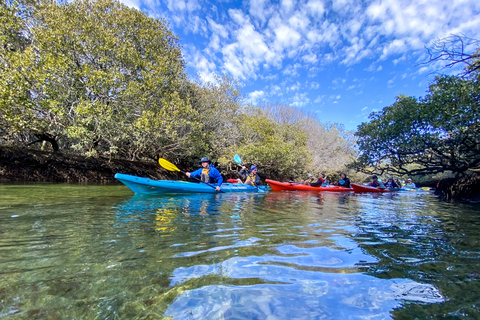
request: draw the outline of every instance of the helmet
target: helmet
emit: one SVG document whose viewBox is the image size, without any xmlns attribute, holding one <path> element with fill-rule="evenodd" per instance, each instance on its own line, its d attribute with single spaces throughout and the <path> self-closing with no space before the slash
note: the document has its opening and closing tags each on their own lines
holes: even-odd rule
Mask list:
<svg viewBox="0 0 480 320">
<path fill-rule="evenodd" d="M 199 160 L 199 164 L 202 164 L 202 162 L 206 162 L 211 163 L 211 160 L 208 159 L 208 157 L 202 157 L 200 161 Z"/>
<path fill-rule="evenodd" d="M 372 179 L 374 179 L 378 178 L 375 174 L 374 176 L 373 174 Z"/>
</svg>

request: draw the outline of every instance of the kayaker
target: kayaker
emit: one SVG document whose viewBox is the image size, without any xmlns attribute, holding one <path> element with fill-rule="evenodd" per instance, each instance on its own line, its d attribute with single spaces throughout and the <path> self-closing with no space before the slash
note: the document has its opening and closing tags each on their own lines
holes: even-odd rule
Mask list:
<svg viewBox="0 0 480 320">
<path fill-rule="evenodd" d="M 338 183 L 338 187 L 339 186 L 347 188 L 350 188 L 350 181 L 347 177 L 345 173 L 340 173 L 340 179 Z"/>
<path fill-rule="evenodd" d="M 412 189 L 417 188 L 417 187 L 415 183 L 412 182 L 414 181 L 410 178 L 408 178 L 405 186 L 403 187 L 407 188 L 411 188 Z"/>
<path fill-rule="evenodd" d="M 386 183 L 385 182 L 385 187 L 388 188 L 400 188 L 400 186 L 394 181 L 393 177 L 390 177 Z"/>
<path fill-rule="evenodd" d="M 374 187 L 382 189 L 385 189 L 385 185 L 380 181 L 376 175 L 373 175 L 372 178 L 372 182 L 369 183 L 368 186 Z"/>
<path fill-rule="evenodd" d="M 394 181 L 399 187 L 400 188 L 402 188 L 402 184 L 398 178 L 395 178 Z"/>
<path fill-rule="evenodd" d="M 315 187 L 325 186 L 329 184 L 328 183 L 326 179 L 324 174 L 322 173 L 320 173 L 317 178 L 317 181 L 310 183 L 310 186 Z"/>
<path fill-rule="evenodd" d="M 254 165 L 252 165 L 250 169 L 250 173 L 248 173 L 246 166 L 242 166 L 242 170 L 240 170 L 239 174 L 242 179 L 244 182 L 244 184 L 251 185 L 257 187 L 261 184 L 261 182 L 260 178 L 257 173 L 258 172 L 258 168 Z"/>
<path fill-rule="evenodd" d="M 220 173 L 214 166 L 208 158 L 209 157 L 202 157 L 199 163 L 202 167 L 192 172 L 187 172 L 185 173 L 187 177 L 200 178 L 202 182 L 209 183 L 216 183 L 215 190 L 220 191 L 220 187 L 223 183 L 223 179 Z"/>
</svg>

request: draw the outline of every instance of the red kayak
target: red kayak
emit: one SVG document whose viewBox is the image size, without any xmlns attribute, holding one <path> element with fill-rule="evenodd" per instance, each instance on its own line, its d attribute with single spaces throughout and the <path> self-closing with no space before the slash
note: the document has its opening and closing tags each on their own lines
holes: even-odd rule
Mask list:
<svg viewBox="0 0 480 320">
<path fill-rule="evenodd" d="M 382 189 L 374 187 L 362 185 L 354 184 L 352 183 L 351 185 L 354 191 L 358 193 L 367 192 L 379 193 L 392 192 L 396 192 L 400 190 L 398 189 Z"/>
<path fill-rule="evenodd" d="M 355 191 L 351 188 L 348 188 L 336 186 L 328 186 L 314 187 L 297 183 L 291 182 L 281 182 L 273 180 L 267 179 L 265 180 L 273 191 L 289 190 L 292 191 L 323 191 L 340 192 L 344 192 Z"/>
</svg>

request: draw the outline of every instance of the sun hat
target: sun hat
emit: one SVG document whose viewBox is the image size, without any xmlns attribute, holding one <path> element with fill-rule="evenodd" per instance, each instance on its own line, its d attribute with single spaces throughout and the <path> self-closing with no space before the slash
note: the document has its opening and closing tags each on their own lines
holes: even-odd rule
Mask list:
<svg viewBox="0 0 480 320">
<path fill-rule="evenodd" d="M 206 162 L 211 163 L 211 160 L 208 159 L 208 157 L 202 157 L 200 161 L 199 160 L 199 164 L 202 164 L 202 162 Z"/>
</svg>

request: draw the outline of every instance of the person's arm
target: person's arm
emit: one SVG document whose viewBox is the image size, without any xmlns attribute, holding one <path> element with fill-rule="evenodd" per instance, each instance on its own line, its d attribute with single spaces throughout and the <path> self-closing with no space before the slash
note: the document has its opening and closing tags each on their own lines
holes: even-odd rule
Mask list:
<svg viewBox="0 0 480 320">
<path fill-rule="evenodd" d="M 188 177 L 195 178 L 200 178 L 201 176 L 202 171 L 203 169 L 201 168 L 199 169 L 198 169 L 194 171 L 189 173 L 189 175 L 187 174 Z"/>
<path fill-rule="evenodd" d="M 310 184 L 310 186 L 314 187 L 318 187 L 322 185 L 323 182 L 320 178 L 319 180 L 315 182 Z"/>
<path fill-rule="evenodd" d="M 210 177 L 215 178 L 217 182 L 217 186 L 219 187 L 221 186 L 223 182 L 223 178 L 217 168 L 211 168 L 209 173 Z"/>
<path fill-rule="evenodd" d="M 242 168 L 238 173 L 242 180 L 245 180 L 247 178 L 248 174 L 246 170 L 246 168 Z"/>
<path fill-rule="evenodd" d="M 255 185 L 257 186 L 261 185 L 261 180 L 258 174 L 257 174 L 255 178 Z"/>
<path fill-rule="evenodd" d="M 384 183 L 379 181 L 379 185 L 378 188 L 383 189 L 385 189 L 385 185 L 383 184 Z"/>
</svg>

